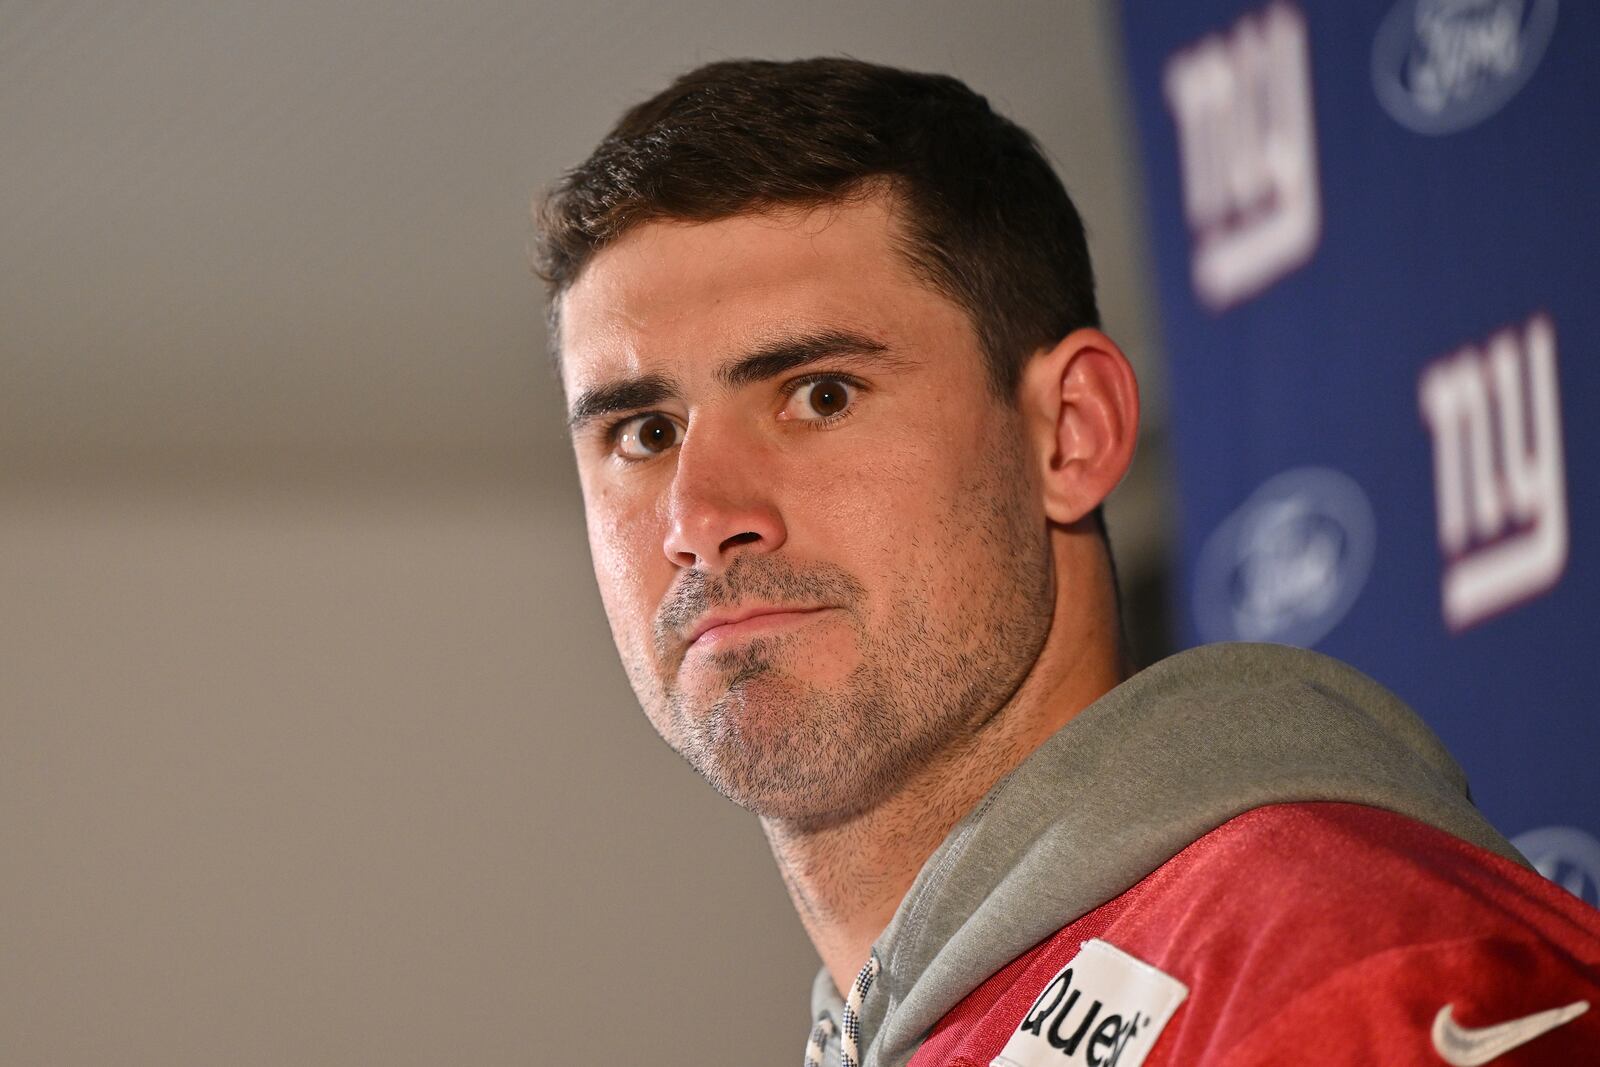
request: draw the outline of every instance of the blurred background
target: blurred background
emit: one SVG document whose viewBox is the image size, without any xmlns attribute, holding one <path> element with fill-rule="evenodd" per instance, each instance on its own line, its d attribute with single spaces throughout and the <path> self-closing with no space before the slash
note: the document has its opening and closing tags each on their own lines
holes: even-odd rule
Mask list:
<svg viewBox="0 0 1600 1067">
<path fill-rule="evenodd" d="M 1090 224 L 1109 327 L 1141 364 L 1153 436 L 1113 518 L 1126 585 L 1152 602 L 1164 558 L 1159 369 L 1138 225 L 1137 179 L 1110 13 L 1100 3 L 1007 4 L 1003 16 L 969 3 L 339 3 L 82 3 L 0 3 L 0 848 L 0 1061 L 17 1064 L 787 1063 L 801 1057 L 814 959 L 753 820 L 712 794 L 648 728 L 619 668 L 595 593 L 558 393 L 545 365 L 542 297 L 527 267 L 530 197 L 590 151 L 622 109 L 703 60 L 841 53 L 962 76 L 1044 141 Z M 1146 655 L 1162 642 L 1160 616 L 1144 616 Z"/>
<path fill-rule="evenodd" d="M 733 0 L 341 3 L 0 2 L 0 887 L 0 1062 L 26 1064 L 786 1063 L 801 1057 L 814 960 L 753 820 L 715 796 L 653 735 L 621 675 L 594 589 L 559 394 L 545 362 L 542 296 L 527 267 L 530 198 L 589 151 L 620 111 L 705 60 L 843 54 L 960 76 L 1041 139 L 1089 224 L 1106 326 L 1136 361 L 1146 402 L 1140 459 L 1109 507 L 1136 658 L 1143 664 L 1192 641 L 1242 637 L 1314 645 L 1348 658 L 1402 691 L 1462 755 L 1488 813 L 1561 883 L 1593 900 L 1600 878 L 1593 714 L 1594 442 L 1575 436 L 1600 326 L 1571 286 L 1544 285 L 1553 258 L 1579 280 L 1600 270 L 1590 154 L 1557 149 L 1579 124 L 1541 102 L 1597 103 L 1593 15 L 1553 0 L 1387 0 L 1117 5 L 1106 0 L 748 4 Z M 1505 437 L 1488 491 L 1506 495 L 1502 525 L 1450 526 L 1449 450 L 1492 431 L 1457 372 L 1507 336 L 1526 359 L 1529 394 L 1559 349 L 1558 426 L 1523 454 Z M 1429 33 L 1481 16 L 1517 46 L 1430 98 Z M 1450 599 L 1474 552 L 1517 541 L 1545 553 L 1514 582 Z M 1440 192 L 1467 172 L 1497 186 Z"/>
</svg>

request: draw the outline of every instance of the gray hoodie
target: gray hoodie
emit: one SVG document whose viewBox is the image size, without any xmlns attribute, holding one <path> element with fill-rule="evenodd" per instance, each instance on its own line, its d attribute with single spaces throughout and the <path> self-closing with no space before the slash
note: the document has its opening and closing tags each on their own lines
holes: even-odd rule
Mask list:
<svg viewBox="0 0 1600 1067">
<path fill-rule="evenodd" d="M 1045 938 L 1130 888 L 1198 838 L 1245 811 L 1278 802 L 1347 801 L 1402 813 L 1523 865 L 1524 861 L 1472 806 L 1463 774 L 1434 734 L 1395 695 L 1349 666 L 1309 651 L 1264 643 L 1206 646 L 1178 654 L 1134 676 L 1084 710 L 991 790 L 929 858 L 874 948 L 882 969 L 861 1005 L 860 1036 L 864 1067 L 902 1067 L 934 1024 L 987 978 Z M 836 1034 L 844 1003 L 825 969 L 813 983 L 813 1018 L 831 1016 Z M 824 1063 L 838 1063 L 838 1038 L 828 1041 Z"/>
</svg>

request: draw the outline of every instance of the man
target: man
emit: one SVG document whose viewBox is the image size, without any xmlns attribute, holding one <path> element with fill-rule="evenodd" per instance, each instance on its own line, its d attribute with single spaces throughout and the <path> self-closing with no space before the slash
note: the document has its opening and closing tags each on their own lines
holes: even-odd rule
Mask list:
<svg viewBox="0 0 1600 1067">
<path fill-rule="evenodd" d="M 713 63 L 630 111 L 588 160 L 566 176 L 540 209 L 541 263 L 601 594 L 629 678 L 655 728 L 717 789 L 759 816 L 798 912 L 821 957 L 806 1062 L 893 1064 L 1483 1063 L 1486 1052 L 1572 1063 L 1599 1040 L 1600 932 L 1593 912 L 1533 874 L 1470 804 L 1459 771 L 1424 725 L 1374 682 L 1328 659 L 1288 648 L 1237 646 L 1192 650 L 1129 679 L 1100 505 L 1131 463 L 1138 422 L 1138 391 L 1126 357 L 1098 328 L 1089 259 L 1079 216 L 1031 138 L 957 81 L 842 60 Z"/>
</svg>

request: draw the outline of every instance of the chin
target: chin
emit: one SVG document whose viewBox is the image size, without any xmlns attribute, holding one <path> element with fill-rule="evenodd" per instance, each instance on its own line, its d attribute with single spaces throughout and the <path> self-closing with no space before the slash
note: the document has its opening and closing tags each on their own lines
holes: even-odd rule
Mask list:
<svg viewBox="0 0 1600 1067">
<path fill-rule="evenodd" d="M 830 723 L 813 718 L 819 703 L 815 690 L 771 668 L 726 685 L 717 699 L 690 708 L 680 703 L 674 714 L 681 743 L 674 746 L 721 794 L 764 818 L 815 804 L 817 787 L 830 777 Z"/>
<path fill-rule="evenodd" d="M 775 670 L 730 686 L 721 699 L 695 712 L 681 736 L 686 740 L 677 750 L 720 794 L 764 820 L 784 823 L 799 829 L 819 829 L 848 820 L 878 802 L 896 778 L 878 763 L 883 752 L 873 750 L 872 731 L 863 732 L 859 705 Z"/>
</svg>

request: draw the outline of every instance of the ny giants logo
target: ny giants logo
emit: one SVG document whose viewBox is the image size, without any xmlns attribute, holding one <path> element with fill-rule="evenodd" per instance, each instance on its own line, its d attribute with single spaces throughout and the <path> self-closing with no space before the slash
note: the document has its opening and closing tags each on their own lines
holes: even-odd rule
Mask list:
<svg viewBox="0 0 1600 1067">
<path fill-rule="evenodd" d="M 1469 345 L 1424 367 L 1419 386 L 1419 407 L 1433 442 L 1438 538 L 1446 561 L 1442 589 L 1443 616 L 1450 629 L 1460 631 L 1551 589 L 1563 574 L 1568 555 L 1569 531 L 1554 328 L 1548 316 L 1536 313 L 1524 326 L 1503 328 L 1481 346 Z"/>
<path fill-rule="evenodd" d="M 1164 76 L 1165 95 L 1178 131 L 1185 213 L 1192 236 L 1192 281 L 1200 300 L 1215 312 L 1252 297 L 1311 258 L 1319 240 L 1321 221 L 1307 32 L 1304 16 L 1291 4 L 1277 2 L 1236 22 L 1226 33 L 1210 35 L 1168 59 Z"/>
</svg>

